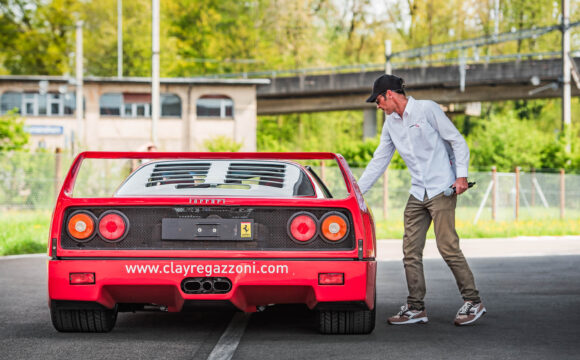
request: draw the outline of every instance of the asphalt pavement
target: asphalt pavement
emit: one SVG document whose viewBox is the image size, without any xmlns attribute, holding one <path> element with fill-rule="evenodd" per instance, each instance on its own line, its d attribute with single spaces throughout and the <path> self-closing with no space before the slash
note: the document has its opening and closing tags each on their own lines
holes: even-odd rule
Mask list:
<svg viewBox="0 0 580 360">
<path fill-rule="evenodd" d="M 238 332 L 239 338 L 229 355 L 234 359 L 383 359 L 387 358 L 434 359 L 580 359 L 580 254 L 564 255 L 570 251 L 565 249 L 558 254 L 543 255 L 531 252 L 532 256 L 513 256 L 499 252 L 493 257 L 471 257 L 463 245 L 488 314 L 472 326 L 459 328 L 453 325 L 454 315 L 462 303 L 451 273 L 441 258 L 434 256 L 425 260 L 427 287 L 426 305 L 430 323 L 422 325 L 388 326 L 385 318 L 396 313 L 405 300 L 406 292 L 402 262 L 398 260 L 379 261 L 377 326 L 371 335 L 343 336 L 322 335 L 317 333 L 314 325 L 315 315 L 300 305 L 275 306 L 243 318 L 246 322 Z M 236 317 L 233 311 L 204 311 L 189 313 L 121 313 L 112 332 L 104 334 L 57 333 L 52 327 L 47 305 L 46 258 L 37 256 L 4 258 L 0 263 L 0 359 L 77 359 L 121 358 L 126 359 L 203 359 L 229 358 L 215 353 L 227 336 Z M 379 250 L 399 247 L 400 243 L 379 244 Z M 557 238 L 544 246 L 547 252 L 558 244 Z M 517 241 L 511 241 L 516 249 L 522 247 Z"/>
</svg>

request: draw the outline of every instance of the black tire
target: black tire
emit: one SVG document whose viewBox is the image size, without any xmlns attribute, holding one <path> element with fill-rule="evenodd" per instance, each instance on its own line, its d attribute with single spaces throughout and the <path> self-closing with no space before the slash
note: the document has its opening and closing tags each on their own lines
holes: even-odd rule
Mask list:
<svg viewBox="0 0 580 360">
<path fill-rule="evenodd" d="M 117 316 L 117 306 L 113 309 L 59 309 L 54 303 L 51 307 L 51 317 L 54 328 L 60 332 L 109 332 L 114 328 Z"/>
<path fill-rule="evenodd" d="M 369 334 L 375 329 L 376 309 L 376 299 L 373 310 L 341 311 L 319 311 L 319 332 L 325 334 Z"/>
</svg>

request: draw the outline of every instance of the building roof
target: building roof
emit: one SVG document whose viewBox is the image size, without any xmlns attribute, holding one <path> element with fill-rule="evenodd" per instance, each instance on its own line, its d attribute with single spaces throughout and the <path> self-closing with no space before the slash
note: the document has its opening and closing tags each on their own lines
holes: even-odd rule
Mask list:
<svg viewBox="0 0 580 360">
<path fill-rule="evenodd" d="M 196 77 L 190 78 L 161 78 L 159 83 L 169 85 L 173 84 L 196 85 L 266 85 L 270 84 L 270 79 L 223 79 Z M 0 75 L 0 82 L 16 81 L 21 82 L 31 82 L 46 81 L 60 83 L 75 83 L 75 77 L 57 76 L 27 75 Z M 84 83 L 121 83 L 148 84 L 152 81 L 150 77 L 100 77 L 91 76 L 82 78 Z"/>
</svg>

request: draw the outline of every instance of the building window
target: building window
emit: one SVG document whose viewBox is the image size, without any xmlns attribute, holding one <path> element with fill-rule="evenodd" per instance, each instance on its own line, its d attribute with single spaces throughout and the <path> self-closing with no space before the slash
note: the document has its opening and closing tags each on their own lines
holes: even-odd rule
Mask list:
<svg viewBox="0 0 580 360">
<path fill-rule="evenodd" d="M 123 100 L 123 105 L 121 115 L 123 117 L 151 117 L 150 109 L 151 99 L 151 94 L 147 93 L 124 93 L 122 98 Z"/>
<path fill-rule="evenodd" d="M 120 109 L 122 105 L 122 94 L 112 93 L 105 93 L 100 98 L 100 115 L 120 116 Z"/>
<path fill-rule="evenodd" d="M 200 97 L 197 101 L 197 117 L 202 117 L 233 118 L 233 113 L 234 103 L 232 99 L 226 96 L 222 95 L 205 95 Z"/>
<path fill-rule="evenodd" d="M 151 95 L 148 93 L 106 93 L 101 96 L 100 101 L 100 114 L 104 116 L 139 117 L 151 117 Z M 181 117 L 181 101 L 178 95 L 172 94 L 160 94 L 161 108 L 161 116 L 166 117 Z"/>
<path fill-rule="evenodd" d="M 45 101 L 43 102 L 45 107 L 40 106 L 41 108 L 39 109 L 39 98 L 38 94 L 30 93 L 25 93 L 23 99 L 23 115 L 46 115 L 46 110 Z"/>
<path fill-rule="evenodd" d="M 161 112 L 162 116 L 171 117 L 181 117 L 181 101 L 178 95 L 172 94 L 161 94 Z"/>
<path fill-rule="evenodd" d="M 20 114 L 22 106 L 22 94 L 15 92 L 7 92 L 3 93 L 0 101 L 1 103 L 1 114 L 4 114 L 15 109 L 18 114 Z"/>
<path fill-rule="evenodd" d="M 25 93 L 7 92 L 2 95 L 1 100 L 1 113 L 4 114 L 13 109 L 17 109 L 17 114 L 32 116 L 57 116 L 70 115 L 74 114 L 75 104 L 75 93 L 48 93 L 44 94 L 34 93 Z"/>
</svg>

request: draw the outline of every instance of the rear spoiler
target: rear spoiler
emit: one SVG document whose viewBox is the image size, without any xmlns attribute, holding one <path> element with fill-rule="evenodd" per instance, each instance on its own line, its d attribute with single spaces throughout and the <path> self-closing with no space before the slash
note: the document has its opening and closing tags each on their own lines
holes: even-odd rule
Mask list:
<svg viewBox="0 0 580 360">
<path fill-rule="evenodd" d="M 112 159 L 121 158 L 138 159 L 142 158 L 147 159 L 163 159 L 167 158 L 176 159 L 261 159 L 284 160 L 336 160 L 343 159 L 342 155 L 329 152 L 118 152 L 96 151 L 87 151 L 79 154 L 76 159 L 93 158 Z"/>
<path fill-rule="evenodd" d="M 84 159 L 179 159 L 240 159 L 283 160 L 336 160 L 346 182 L 348 192 L 354 194 L 360 206 L 367 208 L 359 188 L 346 161 L 342 155 L 329 152 L 117 152 L 95 151 L 87 151 L 77 155 L 64 181 L 60 196 L 71 197 L 73 185 L 79 170 L 81 164 Z"/>
</svg>

